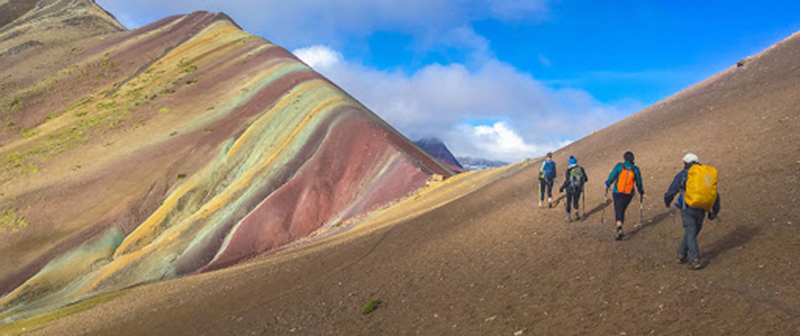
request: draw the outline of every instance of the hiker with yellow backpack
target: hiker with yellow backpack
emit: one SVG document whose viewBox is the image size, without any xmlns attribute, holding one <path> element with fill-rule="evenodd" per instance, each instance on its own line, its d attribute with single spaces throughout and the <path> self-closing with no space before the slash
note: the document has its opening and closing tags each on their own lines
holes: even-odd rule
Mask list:
<svg viewBox="0 0 800 336">
<path fill-rule="evenodd" d="M 713 167 L 699 164 L 696 154 L 688 153 L 683 157 L 684 169 L 675 176 L 668 190 L 664 196 L 665 205 L 668 209 L 674 197 L 680 193 L 680 197 L 675 204 L 681 209 L 681 218 L 684 229 L 684 235 L 678 251 L 677 262 L 682 263 L 688 263 L 689 269 L 696 270 L 702 268 L 697 237 L 701 230 L 704 218 L 708 212 L 708 220 L 714 220 L 720 211 L 720 199 L 717 190 L 717 183 L 718 177 L 717 170 Z"/>
<path fill-rule="evenodd" d="M 617 164 L 614 168 L 605 182 L 606 186 L 606 195 L 613 182 L 613 197 L 616 220 L 616 229 L 615 236 L 616 240 L 622 239 L 623 235 L 622 227 L 625 220 L 625 213 L 635 194 L 634 185 L 643 199 L 645 193 L 643 189 L 642 179 L 640 170 L 634 163 L 634 154 L 628 150 L 623 156 L 624 162 Z"/>
</svg>

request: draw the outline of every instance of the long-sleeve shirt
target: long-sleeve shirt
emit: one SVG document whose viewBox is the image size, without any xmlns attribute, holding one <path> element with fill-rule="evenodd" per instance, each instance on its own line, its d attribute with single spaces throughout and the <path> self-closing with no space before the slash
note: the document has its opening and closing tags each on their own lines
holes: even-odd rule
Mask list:
<svg viewBox="0 0 800 336">
<path fill-rule="evenodd" d="M 675 176 L 669 188 L 664 196 L 664 201 L 667 206 L 669 206 L 676 195 L 680 194 L 680 196 L 676 202 L 676 204 L 679 208 L 684 209 L 687 207 L 684 201 L 684 197 L 686 185 L 686 181 L 688 178 L 688 171 L 693 165 L 698 163 L 694 163 L 687 166 Z M 720 197 L 718 192 L 715 203 L 712 209 L 714 215 L 718 214 L 721 208 L 720 201 Z"/>
<path fill-rule="evenodd" d="M 618 194 L 617 184 L 619 175 L 623 169 L 628 169 L 634 171 L 634 176 L 635 184 L 640 194 L 644 195 L 643 185 L 642 180 L 641 174 L 639 168 L 629 161 L 625 161 L 624 163 L 618 163 L 614 168 L 610 174 L 607 181 L 606 180 L 606 185 L 609 186 L 613 183 L 613 192 Z M 635 194 L 635 191 L 630 194 Z"/>
</svg>

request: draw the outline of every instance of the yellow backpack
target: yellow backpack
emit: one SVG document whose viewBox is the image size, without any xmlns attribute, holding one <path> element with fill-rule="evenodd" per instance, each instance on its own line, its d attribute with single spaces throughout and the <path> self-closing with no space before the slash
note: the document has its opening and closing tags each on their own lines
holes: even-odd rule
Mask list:
<svg viewBox="0 0 800 336">
<path fill-rule="evenodd" d="M 693 208 L 711 211 L 717 199 L 717 190 L 718 174 L 716 168 L 709 166 L 695 164 L 689 169 L 686 184 L 684 200 L 686 205 Z"/>
</svg>

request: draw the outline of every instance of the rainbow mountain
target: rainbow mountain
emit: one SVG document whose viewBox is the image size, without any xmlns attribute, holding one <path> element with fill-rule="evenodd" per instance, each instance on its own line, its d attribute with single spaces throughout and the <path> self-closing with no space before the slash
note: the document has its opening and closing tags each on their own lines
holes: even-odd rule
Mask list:
<svg viewBox="0 0 800 336">
<path fill-rule="evenodd" d="M 433 175 L 448 178 L 454 173 L 420 149 L 346 93 L 281 47 L 244 31 L 226 14 L 203 12 L 172 16 L 134 30 L 126 30 L 112 16 L 90 0 L 6 1 L 0 29 L 0 160 L 0 209 L 3 213 L 0 231 L 0 320 L 10 321 L 44 312 L 90 297 L 141 284 L 224 268 L 310 237 L 321 228 L 344 231 L 352 220 L 392 202 L 424 186 Z"/>
</svg>

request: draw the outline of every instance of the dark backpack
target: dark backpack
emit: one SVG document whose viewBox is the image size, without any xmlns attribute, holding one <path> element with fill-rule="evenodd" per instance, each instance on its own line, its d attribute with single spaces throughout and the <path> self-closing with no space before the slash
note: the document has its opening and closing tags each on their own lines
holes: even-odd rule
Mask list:
<svg viewBox="0 0 800 336">
<path fill-rule="evenodd" d="M 544 165 L 542 173 L 542 178 L 552 179 L 555 178 L 556 174 L 556 167 L 555 162 L 551 160 L 547 160 Z"/>
<path fill-rule="evenodd" d="M 575 191 L 581 191 L 584 183 L 584 172 L 583 168 L 579 166 L 576 166 L 570 170 L 569 179 L 568 189 Z"/>
</svg>

